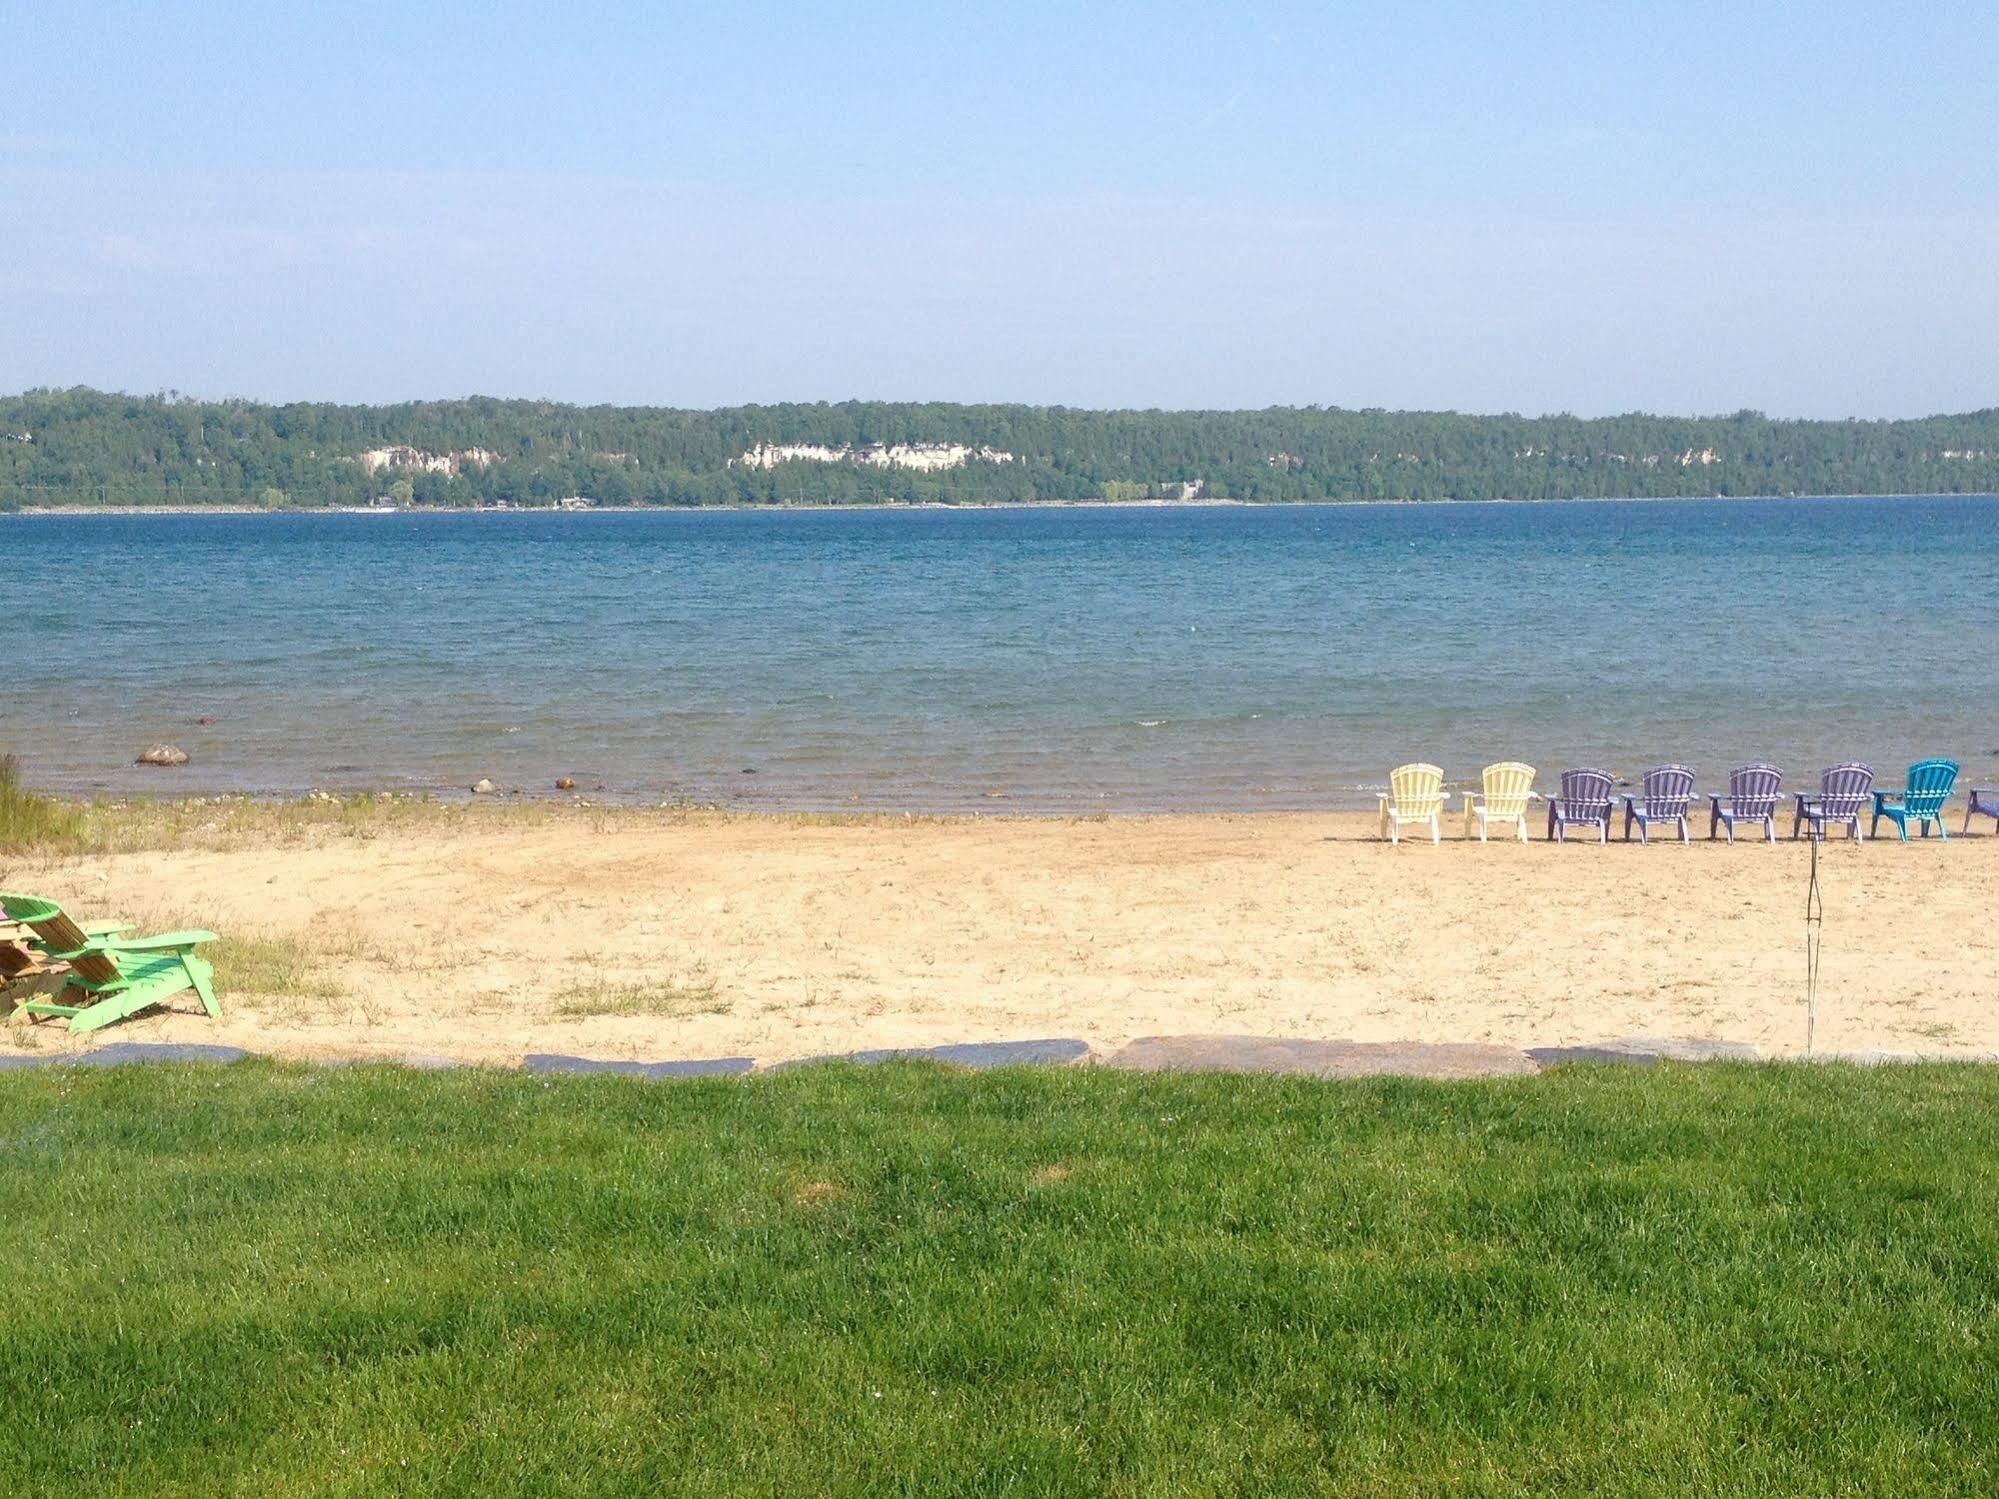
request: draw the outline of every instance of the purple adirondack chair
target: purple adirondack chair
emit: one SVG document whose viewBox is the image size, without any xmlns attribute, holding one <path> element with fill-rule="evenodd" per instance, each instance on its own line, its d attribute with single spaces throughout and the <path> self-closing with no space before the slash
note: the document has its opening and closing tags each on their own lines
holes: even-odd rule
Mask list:
<svg viewBox="0 0 1999 1499">
<path fill-rule="evenodd" d="M 1995 833 L 1999 833 L 1999 787 L 1981 787 L 1972 789 L 1964 818 L 1964 831 L 1968 833 L 1973 815 L 1989 815 L 1995 819 Z"/>
<path fill-rule="evenodd" d="M 1683 765 L 1671 764 L 1648 770 L 1642 778 L 1641 795 L 1625 797 L 1624 837 L 1628 842 L 1634 821 L 1639 829 L 1641 843 L 1649 843 L 1649 822 L 1657 821 L 1676 825 L 1683 842 L 1690 842 L 1688 811 L 1695 781 L 1695 771 Z"/>
<path fill-rule="evenodd" d="M 1793 836 L 1797 838 L 1804 823 L 1811 822 L 1814 839 L 1822 839 L 1829 824 L 1848 826 L 1850 840 L 1865 841 L 1860 819 L 1862 808 L 1871 804 L 1875 774 L 1870 766 L 1850 761 L 1822 771 L 1820 793 L 1815 797 L 1805 792 L 1796 793 Z"/>
<path fill-rule="evenodd" d="M 1562 772 L 1560 793 L 1548 801 L 1548 838 L 1563 842 L 1568 825 L 1593 826 L 1599 833 L 1599 842 L 1608 842 L 1613 798 L 1613 778 L 1602 769 L 1582 768 Z"/>
<path fill-rule="evenodd" d="M 1762 823 L 1768 841 L 1775 842 L 1775 808 L 1781 794 L 1782 774 L 1777 767 L 1760 763 L 1732 770 L 1726 798 L 1718 794 L 1711 797 L 1710 839 L 1715 838 L 1718 828 L 1726 826 L 1728 842 L 1733 843 L 1735 822 Z"/>
</svg>

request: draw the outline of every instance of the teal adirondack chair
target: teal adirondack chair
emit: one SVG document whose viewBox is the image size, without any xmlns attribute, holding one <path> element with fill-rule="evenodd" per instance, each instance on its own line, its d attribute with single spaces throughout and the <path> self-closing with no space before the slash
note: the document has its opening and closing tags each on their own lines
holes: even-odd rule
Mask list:
<svg viewBox="0 0 1999 1499">
<path fill-rule="evenodd" d="M 1906 841 L 1909 821 L 1917 822 L 1924 837 L 1928 836 L 1932 823 L 1941 838 L 1948 838 L 1941 811 L 1951 795 L 1961 768 L 1957 762 L 1946 759 L 1930 759 L 1912 764 L 1908 770 L 1905 788 L 1900 791 L 1875 790 L 1871 834 L 1877 830 L 1880 820 L 1885 816 L 1896 824 L 1901 841 Z"/>
<path fill-rule="evenodd" d="M 214 993 L 212 966 L 192 953 L 197 945 L 216 940 L 212 932 L 191 930 L 132 940 L 116 935 L 124 928 L 98 929 L 97 936 L 84 931 L 54 902 L 28 896 L 0 893 L 0 914 L 26 927 L 48 958 L 69 966 L 65 983 L 53 999 L 30 1000 L 20 1007 L 30 1015 L 67 1017 L 70 1031 L 90 1031 L 128 1017 L 191 989 L 209 1016 L 219 1018 L 221 1012 Z"/>
</svg>

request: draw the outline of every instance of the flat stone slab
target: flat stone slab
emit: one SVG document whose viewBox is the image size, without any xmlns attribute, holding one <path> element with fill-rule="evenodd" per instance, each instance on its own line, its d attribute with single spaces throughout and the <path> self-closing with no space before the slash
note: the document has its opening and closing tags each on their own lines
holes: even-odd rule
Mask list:
<svg viewBox="0 0 1999 1499">
<path fill-rule="evenodd" d="M 1534 1074 L 1540 1068 L 1526 1053 L 1513 1048 L 1471 1043 L 1387 1043 L 1238 1036 L 1185 1035 L 1136 1038 L 1104 1064 L 1122 1070 L 1171 1071 L 1221 1071 L 1298 1074 L 1322 1077 L 1355 1077 L 1385 1075 L 1446 1079 Z"/>
<path fill-rule="evenodd" d="M 922 1059 L 976 1070 L 1015 1065 L 1070 1065 L 1090 1055 L 1088 1044 L 1075 1038 L 1050 1038 L 1032 1040 L 952 1044 L 926 1048 L 882 1049 L 800 1058 L 772 1065 L 770 1071 L 831 1062 L 870 1064 L 893 1059 Z"/>
<path fill-rule="evenodd" d="M 566 1075 L 611 1074 L 639 1077 L 654 1080 L 706 1076 L 733 1076 L 748 1073 L 754 1066 L 754 1059 L 743 1057 L 651 1062 L 594 1059 L 558 1054 L 528 1054 L 523 1061 L 523 1070 L 534 1075 Z"/>
<path fill-rule="evenodd" d="M 86 1051 L 0 1058 L 0 1069 L 40 1066 L 106 1067 L 136 1064 L 189 1062 L 228 1063 L 247 1059 L 252 1053 L 233 1047 L 192 1044 L 127 1042 L 109 1044 Z"/>
<path fill-rule="evenodd" d="M 1727 1041 L 1714 1038 L 1628 1036 L 1597 1044 L 1593 1049 L 1681 1062 L 1732 1061 L 1762 1061 L 1762 1054 L 1754 1044 Z"/>
<path fill-rule="evenodd" d="M 1660 1059 L 1653 1053 L 1621 1050 L 1598 1046 L 1556 1046 L 1528 1048 L 1525 1053 L 1543 1068 L 1582 1064 L 1610 1064 L 1648 1066 L 1655 1064 Z"/>
</svg>

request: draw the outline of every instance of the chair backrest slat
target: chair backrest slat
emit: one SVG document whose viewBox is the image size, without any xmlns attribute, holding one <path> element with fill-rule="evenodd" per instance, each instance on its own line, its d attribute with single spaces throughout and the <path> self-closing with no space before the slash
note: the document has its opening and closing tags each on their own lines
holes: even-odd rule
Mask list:
<svg viewBox="0 0 1999 1499">
<path fill-rule="evenodd" d="M 1822 774 L 1820 800 L 1824 817 L 1843 820 L 1856 817 L 1862 807 L 1871 797 L 1875 775 L 1871 767 L 1859 762 L 1848 762 L 1826 769 Z"/>
<path fill-rule="evenodd" d="M 1647 816 L 1660 820 L 1686 816 L 1695 781 L 1695 771 L 1683 765 L 1671 764 L 1658 767 L 1646 772 L 1642 779 L 1642 792 Z"/>
<path fill-rule="evenodd" d="M 85 946 L 88 937 L 59 906 L 52 902 L 33 897 L 0 894 L 0 912 L 27 927 L 50 954 L 74 952 Z M 66 960 L 72 972 L 93 984 L 108 984 L 119 980 L 123 975 L 112 959 L 98 952 Z"/>
<path fill-rule="evenodd" d="M 1909 767 L 1905 791 L 1905 805 L 1912 816 L 1927 818 L 1937 816 L 1950 796 L 1961 768 L 1957 762 L 1946 759 L 1932 759 L 1915 763 Z"/>
<path fill-rule="evenodd" d="M 1533 767 L 1520 762 L 1500 762 L 1483 768 L 1482 777 L 1483 798 L 1488 819 L 1498 820 L 1513 819 L 1524 816 L 1536 773 Z"/>
<path fill-rule="evenodd" d="M 1398 817 L 1404 820 L 1428 818 L 1440 812 L 1443 799 L 1443 772 L 1439 766 L 1418 762 L 1397 767 L 1390 775 L 1391 793 Z"/>
<path fill-rule="evenodd" d="M 1613 795 L 1614 779 L 1608 772 L 1593 768 L 1579 768 L 1562 772 L 1561 781 L 1561 812 L 1565 820 L 1584 820 L 1606 816 Z"/>
<path fill-rule="evenodd" d="M 1776 766 L 1759 763 L 1734 769 L 1730 775 L 1729 803 L 1732 814 L 1741 819 L 1759 819 L 1772 816 L 1782 788 L 1782 773 Z"/>
</svg>

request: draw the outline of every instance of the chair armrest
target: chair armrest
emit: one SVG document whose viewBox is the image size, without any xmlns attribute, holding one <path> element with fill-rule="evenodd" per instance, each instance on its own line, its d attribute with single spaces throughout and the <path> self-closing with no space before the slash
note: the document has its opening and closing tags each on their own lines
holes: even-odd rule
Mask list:
<svg viewBox="0 0 1999 1499">
<path fill-rule="evenodd" d="M 201 944 L 217 940 L 216 934 L 209 931 L 194 929 L 127 941 L 119 940 L 87 943 L 86 951 L 98 951 L 110 954 L 122 952 L 143 952 L 188 949 Z"/>
</svg>

